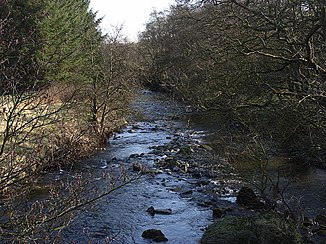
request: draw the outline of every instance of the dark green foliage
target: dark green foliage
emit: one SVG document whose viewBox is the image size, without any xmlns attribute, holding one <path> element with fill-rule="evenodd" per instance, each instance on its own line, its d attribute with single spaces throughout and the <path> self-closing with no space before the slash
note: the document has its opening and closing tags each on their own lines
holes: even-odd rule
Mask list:
<svg viewBox="0 0 326 244">
<path fill-rule="evenodd" d="M 43 46 L 38 55 L 40 61 L 46 70 L 46 82 L 60 82 L 66 84 L 80 82 L 91 82 L 94 70 L 92 66 L 99 56 L 101 42 L 102 40 L 100 32 L 98 30 L 98 21 L 95 21 L 95 15 L 88 11 L 89 5 L 88 1 L 78 0 L 63 1 L 57 0 L 47 0 L 45 6 L 44 12 L 45 16 L 40 23 L 41 35 Z"/>
<path fill-rule="evenodd" d="M 105 81 L 106 76 L 103 71 L 107 68 L 102 63 L 103 38 L 98 28 L 99 21 L 95 20 L 95 14 L 89 11 L 89 1 L 81 0 L 0 0 L 0 171 L 0 238 L 2 242 L 14 243 L 48 242 L 61 241 L 59 233 L 71 220 L 73 211 L 82 206 L 81 202 L 92 202 L 101 197 L 84 200 L 80 191 L 86 189 L 84 180 L 79 177 L 73 177 L 66 181 L 65 176 L 60 180 L 51 183 L 50 191 L 48 186 L 41 199 L 31 199 L 36 181 L 44 183 L 44 172 L 70 165 L 77 159 L 91 154 L 104 141 L 94 130 L 94 126 L 89 119 L 92 109 L 89 102 L 95 97 L 105 102 L 96 107 L 101 113 L 102 134 L 121 126 L 125 123 L 121 118 L 123 112 L 117 113 L 127 102 L 126 96 L 116 95 L 117 91 L 105 88 L 115 85 Z M 92 85 L 100 88 L 95 92 L 91 89 Z M 114 70 L 122 69 L 118 63 Z M 101 98 L 97 94 L 104 94 Z M 113 108 L 116 113 L 111 113 Z"/>
<path fill-rule="evenodd" d="M 2 94 L 6 94 L 24 89 L 32 89 L 36 84 L 37 79 L 41 78 L 40 76 L 41 70 L 37 62 L 36 53 L 40 46 L 39 31 L 37 28 L 37 24 L 40 18 L 41 11 L 41 6 L 40 1 L 28 0 L 1 0 L 0 3 L 0 81 L 0 91 Z"/>
</svg>

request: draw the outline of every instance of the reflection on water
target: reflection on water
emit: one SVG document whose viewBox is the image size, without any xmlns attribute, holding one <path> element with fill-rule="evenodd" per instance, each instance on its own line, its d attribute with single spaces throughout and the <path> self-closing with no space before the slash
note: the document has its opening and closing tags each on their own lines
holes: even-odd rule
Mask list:
<svg viewBox="0 0 326 244">
<path fill-rule="evenodd" d="M 116 243 L 131 243 L 146 244 L 151 242 L 140 237 L 143 231 L 150 228 L 161 229 L 172 244 L 193 244 L 198 243 L 203 233 L 204 228 L 212 221 L 211 211 L 206 208 L 197 206 L 188 198 L 181 198 L 179 194 L 171 190 L 179 188 L 191 189 L 191 185 L 186 179 L 180 178 L 176 175 L 161 174 L 157 175 L 145 175 L 137 181 L 112 193 L 106 198 L 101 199 L 97 204 L 86 210 L 79 213 L 71 226 L 64 230 L 65 241 L 69 243 Z M 172 138 L 184 135 L 186 124 L 181 121 L 170 119 L 179 113 L 177 106 L 165 100 L 156 99 L 154 93 L 144 92 L 135 103 L 135 107 L 138 111 L 142 111 L 146 121 L 137 121 L 110 140 L 110 146 L 105 150 L 100 152 L 95 156 L 76 165 L 74 171 L 87 172 L 95 180 L 94 184 L 100 189 L 105 187 L 109 179 L 103 179 L 102 174 L 116 172 L 118 175 L 120 167 L 124 167 L 131 173 L 132 164 L 129 158 L 133 155 L 141 163 L 148 167 L 152 167 L 154 160 L 161 157 L 150 153 L 151 147 L 162 145 L 169 142 Z M 269 176 L 275 181 L 279 173 L 281 187 L 292 181 L 285 193 L 288 200 L 294 195 L 297 199 L 301 198 L 301 203 L 307 216 L 315 216 L 320 213 L 326 213 L 326 196 L 325 192 L 326 176 L 325 170 L 309 167 L 303 168 L 281 156 L 267 160 L 265 165 Z M 216 121 L 214 114 L 195 115 L 190 118 L 191 125 L 196 132 L 194 139 L 199 140 L 205 140 L 209 143 L 223 131 L 222 121 Z M 233 165 L 242 177 L 250 181 L 257 181 L 260 176 L 261 170 L 254 164 L 244 161 L 239 161 Z M 145 211 L 151 206 L 158 208 L 172 208 L 172 215 L 159 215 L 151 216 Z M 236 199 L 233 193 L 232 195 L 226 195 L 221 199 L 234 203 Z M 218 148 L 213 147 L 220 156 Z M 163 184 L 170 186 L 164 188 Z"/>
<path fill-rule="evenodd" d="M 247 181 L 254 183 L 258 183 L 260 177 L 261 179 L 262 169 L 267 170 L 267 174 L 275 184 L 279 174 L 281 188 L 288 185 L 284 193 L 287 199 L 295 198 L 295 199 L 299 200 L 306 216 L 313 217 L 321 213 L 326 214 L 326 170 L 310 166 L 302 166 L 283 156 L 274 156 L 260 163 L 243 160 L 233 160 L 232 165 L 239 174 Z M 238 125 L 226 125 L 222 118 L 216 119 L 219 117 L 214 112 L 190 114 L 189 119 L 194 127 L 199 130 L 207 131 L 206 140 L 212 143 L 216 143 L 216 139 L 219 140 L 224 136 L 228 137 L 229 141 L 233 135 L 227 132 L 228 128 L 234 129 L 233 127 Z M 215 147 L 216 153 L 221 153 L 221 148 Z M 241 134 L 241 128 L 236 128 L 235 132 Z"/>
</svg>

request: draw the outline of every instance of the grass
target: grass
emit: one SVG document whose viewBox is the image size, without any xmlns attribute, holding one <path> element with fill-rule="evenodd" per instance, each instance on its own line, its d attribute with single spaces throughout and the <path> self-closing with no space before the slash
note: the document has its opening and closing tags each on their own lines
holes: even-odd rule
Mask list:
<svg viewBox="0 0 326 244">
<path fill-rule="evenodd" d="M 52 167 L 59 164 L 70 164 L 73 160 L 81 157 L 90 155 L 99 145 L 100 141 L 91 124 L 89 118 L 87 98 L 81 99 L 76 96 L 76 100 L 63 101 L 57 98 L 61 95 L 56 94 L 51 96 L 45 91 L 29 93 L 22 95 L 0 97 L 0 149 L 4 144 L 4 149 L 0 156 L 0 178 L 5 179 L 6 175 L 10 175 L 14 178 L 7 181 L 0 181 L 3 185 L 7 182 L 20 181 L 19 178 L 26 178 L 26 174 L 33 174 Z M 119 114 L 109 114 L 105 125 L 113 129 L 117 127 L 121 126 L 122 121 Z M 0 189 L 6 188 L 0 184 Z"/>
</svg>

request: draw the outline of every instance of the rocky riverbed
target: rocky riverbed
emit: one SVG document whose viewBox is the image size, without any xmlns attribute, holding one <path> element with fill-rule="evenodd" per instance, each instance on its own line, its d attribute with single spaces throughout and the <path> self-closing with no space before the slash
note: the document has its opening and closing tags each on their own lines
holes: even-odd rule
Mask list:
<svg viewBox="0 0 326 244">
<path fill-rule="evenodd" d="M 119 189 L 97 202 L 96 207 L 92 207 L 78 213 L 71 225 L 63 231 L 64 241 L 82 243 L 88 242 L 95 243 L 143 243 L 162 242 L 186 244 L 199 243 L 202 236 L 208 225 L 226 216 L 252 216 L 256 212 L 246 207 L 240 207 L 236 202 L 236 196 L 244 183 L 225 159 L 216 154 L 211 146 L 204 139 L 208 131 L 191 128 L 187 122 L 188 114 L 187 108 L 149 91 L 142 91 L 134 103 L 134 110 L 138 113 L 126 128 L 112 137 L 107 148 L 91 158 L 80 162 L 75 167 L 75 171 L 86 172 L 96 181 L 96 185 L 100 188 L 108 184 L 108 179 L 100 176 L 108 174 L 116 175 L 123 170 L 126 177 L 138 179 Z"/>
<path fill-rule="evenodd" d="M 117 171 L 123 167 L 128 177 L 140 178 L 139 179 L 114 192 L 97 203 L 96 208 L 85 211 L 79 212 L 71 225 L 63 233 L 65 241 L 104 243 L 109 240 L 113 243 L 149 243 L 153 240 L 142 237 L 143 232 L 150 229 L 160 230 L 171 243 L 198 243 L 208 225 L 213 222 L 213 209 L 221 207 L 223 216 L 227 211 L 236 211 L 235 197 L 237 190 L 241 184 L 231 170 L 226 161 L 213 155 L 211 147 L 201 140 L 206 132 L 191 130 L 184 119 L 187 112 L 184 107 L 165 99 L 154 93 L 147 91 L 142 91 L 134 106 L 135 111 L 141 111 L 126 128 L 112 137 L 107 148 L 91 158 L 78 163 L 75 167 L 74 171 L 89 172 L 94 178 L 98 178 L 98 186 L 107 184 L 106 180 L 101 180 L 101 174 Z"/>
</svg>

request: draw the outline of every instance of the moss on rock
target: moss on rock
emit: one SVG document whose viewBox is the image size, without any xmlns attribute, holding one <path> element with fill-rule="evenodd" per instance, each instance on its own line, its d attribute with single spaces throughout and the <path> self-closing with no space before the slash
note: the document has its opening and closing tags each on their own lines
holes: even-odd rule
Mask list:
<svg viewBox="0 0 326 244">
<path fill-rule="evenodd" d="M 282 243 L 286 244 L 293 243 L 303 243 L 301 236 L 297 231 L 294 225 L 283 219 L 279 216 L 274 214 L 265 214 L 263 215 L 259 215 L 248 217 L 227 217 L 218 222 L 211 225 L 204 234 L 201 241 L 201 244 L 239 244 L 248 243 L 252 244 L 259 243 Z"/>
</svg>

